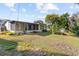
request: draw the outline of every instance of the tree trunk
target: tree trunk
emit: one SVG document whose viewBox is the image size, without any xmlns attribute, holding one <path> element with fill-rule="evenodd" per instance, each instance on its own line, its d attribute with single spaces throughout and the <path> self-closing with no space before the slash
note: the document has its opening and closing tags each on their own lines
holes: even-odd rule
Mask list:
<svg viewBox="0 0 79 59">
<path fill-rule="evenodd" d="M 50 30 L 53 35 L 54 33 L 54 28 L 53 30 L 54 26 L 53 23 Z"/>
</svg>

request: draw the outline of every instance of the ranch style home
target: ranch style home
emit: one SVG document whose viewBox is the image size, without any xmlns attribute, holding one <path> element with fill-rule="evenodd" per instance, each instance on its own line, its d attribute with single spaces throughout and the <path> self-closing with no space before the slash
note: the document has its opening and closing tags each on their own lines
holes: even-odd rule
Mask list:
<svg viewBox="0 0 79 59">
<path fill-rule="evenodd" d="M 43 26 L 42 30 L 40 25 L 40 24 L 31 23 L 27 22 L 17 21 L 11 20 L 3 21 L 2 19 L 3 23 L 4 24 L 0 25 L 0 32 L 5 31 L 7 31 L 15 33 L 23 33 L 36 32 L 43 32 L 41 31 L 47 28 L 45 27 L 47 26 Z M 1 21 L 0 24 L 2 23 Z M 44 23 L 44 25 L 45 25 L 45 24 Z"/>
</svg>

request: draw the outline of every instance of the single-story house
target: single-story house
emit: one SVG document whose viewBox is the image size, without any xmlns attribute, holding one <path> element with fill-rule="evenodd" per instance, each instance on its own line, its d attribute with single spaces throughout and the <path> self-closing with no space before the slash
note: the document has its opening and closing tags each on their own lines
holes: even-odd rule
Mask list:
<svg viewBox="0 0 79 59">
<path fill-rule="evenodd" d="M 42 30 L 40 25 L 40 24 L 31 23 L 27 22 L 20 21 L 8 20 L 7 20 L 4 26 L 6 27 L 6 31 L 17 33 L 24 33 L 35 32 L 33 31 L 38 32 L 43 32 L 41 31 L 45 29 L 46 29 L 45 25 L 43 29 Z"/>
</svg>

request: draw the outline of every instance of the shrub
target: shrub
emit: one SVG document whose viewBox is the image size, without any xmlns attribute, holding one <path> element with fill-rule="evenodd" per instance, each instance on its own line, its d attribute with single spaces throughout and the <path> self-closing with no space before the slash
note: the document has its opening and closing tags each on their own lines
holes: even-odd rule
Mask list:
<svg viewBox="0 0 79 59">
<path fill-rule="evenodd" d="M 71 31 L 72 32 L 78 36 L 79 36 L 79 26 L 74 26 Z"/>
<path fill-rule="evenodd" d="M 20 51 L 28 50 L 28 48 L 32 46 L 31 43 L 22 42 L 18 42 L 17 50 Z"/>
<path fill-rule="evenodd" d="M 15 35 L 17 33 L 13 32 L 8 32 L 5 34 L 10 35 Z"/>
<path fill-rule="evenodd" d="M 47 30 L 42 30 L 42 32 L 47 32 Z"/>
</svg>

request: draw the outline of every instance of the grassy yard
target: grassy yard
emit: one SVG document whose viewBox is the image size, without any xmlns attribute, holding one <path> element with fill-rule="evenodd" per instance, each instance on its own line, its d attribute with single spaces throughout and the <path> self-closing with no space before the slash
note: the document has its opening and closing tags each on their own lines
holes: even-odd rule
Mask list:
<svg viewBox="0 0 79 59">
<path fill-rule="evenodd" d="M 6 51 L 9 50 L 7 51 L 11 51 L 10 53 L 9 56 L 10 54 L 13 55 L 12 53 L 13 53 L 15 49 L 15 53 L 17 50 L 17 55 L 19 52 L 19 55 L 79 55 L 79 37 L 71 36 L 67 35 L 69 36 L 63 35 L 56 35 L 49 33 L 30 33 L 32 34 L 22 35 L 17 35 L 19 36 L 15 35 L 11 36 L 13 35 L 0 35 L 0 45 L 5 46 L 7 47 L 3 47 L 7 50 Z M 16 53 L 13 54 L 16 55 Z"/>
</svg>

